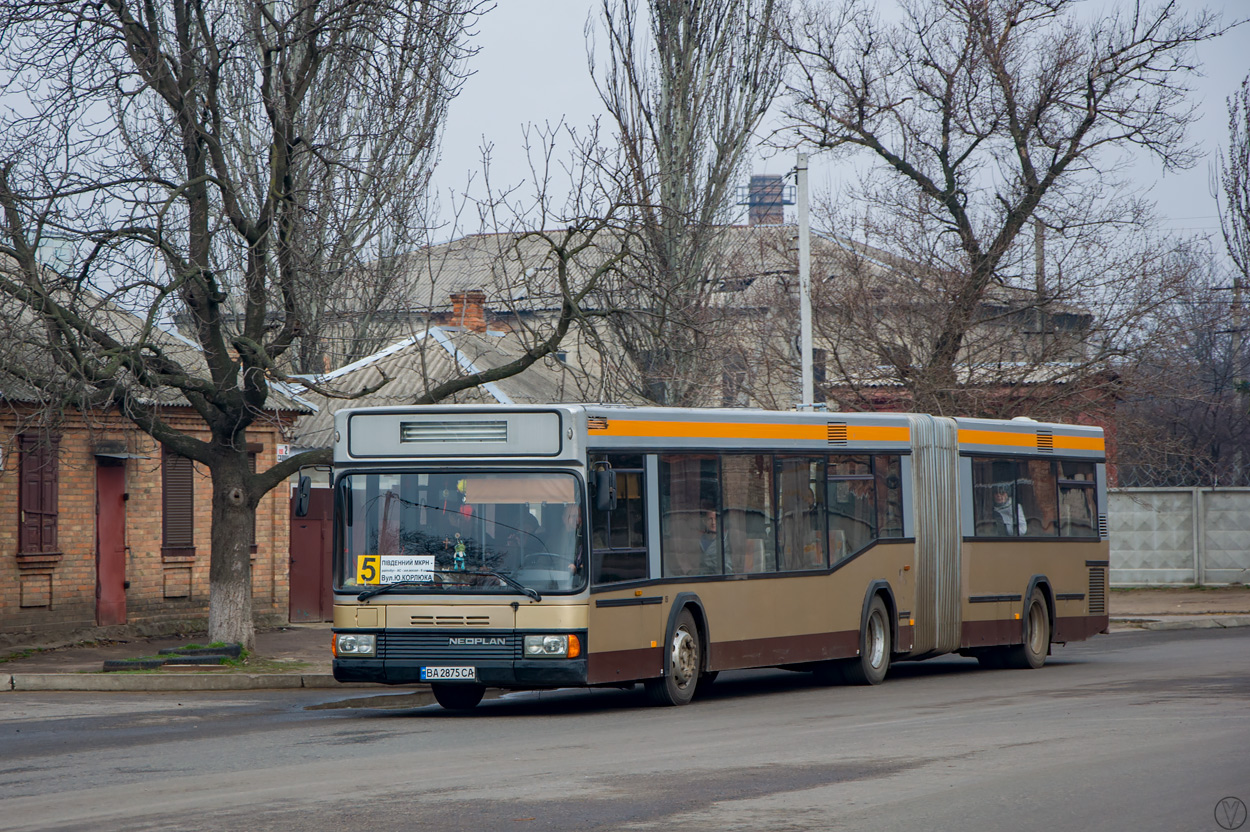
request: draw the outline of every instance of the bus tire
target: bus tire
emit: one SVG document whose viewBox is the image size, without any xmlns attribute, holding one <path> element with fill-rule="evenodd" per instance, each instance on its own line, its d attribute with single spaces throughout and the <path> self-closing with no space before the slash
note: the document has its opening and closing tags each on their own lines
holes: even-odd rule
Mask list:
<svg viewBox="0 0 1250 832">
<path fill-rule="evenodd" d="M 705 671 L 699 675 L 698 687 L 695 694 L 696 698 L 702 697 L 710 691 L 712 685 L 719 675 L 719 671 Z"/>
<path fill-rule="evenodd" d="M 822 661 L 812 668 L 812 673 L 816 684 L 823 686 L 830 686 L 843 684 L 846 680 L 844 669 L 845 662 L 840 660 Z"/>
<path fill-rule="evenodd" d="M 987 648 L 976 654 L 976 657 L 981 667 L 987 669 L 1002 669 L 1005 665 L 1005 657 L 1003 648 Z"/>
<path fill-rule="evenodd" d="M 439 705 L 447 710 L 460 711 L 470 710 L 476 707 L 483 698 L 485 690 L 484 685 L 431 683 L 431 691 Z"/>
<path fill-rule="evenodd" d="M 892 648 L 890 624 L 885 605 L 880 596 L 873 597 L 863 622 L 860 633 L 860 653 L 858 659 L 849 661 L 842 670 L 848 683 L 858 685 L 876 685 L 884 681 L 889 668 Z"/>
<path fill-rule="evenodd" d="M 1041 594 L 1035 590 L 1031 593 L 1025 617 L 1023 643 L 1007 648 L 1004 657 L 1006 667 L 1017 669 L 1037 669 L 1044 665 L 1049 648 L 1050 636 L 1050 624 L 1048 608 L 1045 599 Z"/>
<path fill-rule="evenodd" d="M 667 641 L 666 672 L 663 677 L 645 680 L 644 684 L 648 698 L 653 704 L 665 706 L 686 705 L 693 699 L 699 682 L 702 663 L 702 653 L 699 632 L 690 609 L 683 609 L 678 615 Z"/>
</svg>

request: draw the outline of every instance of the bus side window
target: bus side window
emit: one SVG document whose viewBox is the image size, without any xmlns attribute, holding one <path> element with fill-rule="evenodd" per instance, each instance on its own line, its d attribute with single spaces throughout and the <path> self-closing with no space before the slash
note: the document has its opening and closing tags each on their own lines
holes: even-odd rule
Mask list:
<svg viewBox="0 0 1250 832">
<path fill-rule="evenodd" d="M 1027 533 L 1028 519 L 1024 505 L 1019 501 L 1020 496 L 1028 497 L 1033 489 L 1017 460 L 997 458 L 974 458 L 972 462 L 973 499 L 975 535 L 979 537 L 1018 537 Z"/>
<path fill-rule="evenodd" d="M 592 508 L 591 517 L 592 561 L 592 579 L 595 584 L 602 584 L 644 579 L 648 578 L 648 561 L 646 545 L 644 478 L 640 459 L 636 460 L 639 468 L 631 469 L 617 466 L 632 463 L 634 459 L 615 459 L 612 468 L 616 471 L 617 503 L 615 510 L 601 511 Z"/>
<path fill-rule="evenodd" d="M 737 574 L 775 571 L 776 565 L 772 519 L 773 457 L 767 454 L 726 454 L 721 457 L 722 477 L 722 508 L 720 525 L 724 541 L 724 563 L 726 572 Z"/>
<path fill-rule="evenodd" d="M 873 461 L 878 503 L 878 537 L 883 538 L 897 538 L 903 536 L 903 510 L 900 456 L 896 455 L 877 455 Z"/>
<path fill-rule="evenodd" d="M 1097 515 L 1094 462 L 1059 461 L 1059 517 L 1060 535 L 1066 537 L 1097 537 L 1095 521 Z"/>
<path fill-rule="evenodd" d="M 719 456 L 707 454 L 662 454 L 659 459 L 659 489 L 662 567 L 664 576 L 678 576 L 720 574 L 722 570 L 720 532 L 716 522 L 717 507 L 719 502 Z"/>
<path fill-rule="evenodd" d="M 827 492 L 828 529 L 831 559 L 836 563 L 866 547 L 875 538 L 877 516 L 874 479 L 869 456 L 831 456 L 828 461 Z"/>
<path fill-rule="evenodd" d="M 1027 537 L 1054 537 L 1057 531 L 1056 478 L 1053 460 L 1030 460 L 1026 463 L 1031 489 L 1028 499 L 1022 499 L 1027 521 Z"/>
<path fill-rule="evenodd" d="M 779 457 L 777 461 L 778 481 L 778 512 L 779 570 L 788 571 L 825 568 L 827 564 L 825 548 L 825 476 L 823 459 L 807 458 Z"/>
</svg>

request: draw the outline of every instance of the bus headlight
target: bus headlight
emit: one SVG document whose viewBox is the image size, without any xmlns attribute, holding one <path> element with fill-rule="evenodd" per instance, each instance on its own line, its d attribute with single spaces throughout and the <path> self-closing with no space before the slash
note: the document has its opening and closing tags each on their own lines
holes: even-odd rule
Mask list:
<svg viewBox="0 0 1250 832">
<path fill-rule="evenodd" d="M 523 653 L 526 658 L 573 658 L 579 656 L 581 651 L 580 641 L 576 635 L 525 635 L 523 641 Z"/>
<path fill-rule="evenodd" d="M 371 634 L 337 634 L 334 644 L 336 656 L 365 657 L 374 656 L 376 647 L 375 636 Z"/>
</svg>

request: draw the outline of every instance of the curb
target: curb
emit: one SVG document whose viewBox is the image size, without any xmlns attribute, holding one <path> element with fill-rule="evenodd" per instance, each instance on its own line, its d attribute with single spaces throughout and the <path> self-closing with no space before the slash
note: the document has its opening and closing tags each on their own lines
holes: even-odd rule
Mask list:
<svg viewBox="0 0 1250 832">
<path fill-rule="evenodd" d="M 1250 616 L 1234 616 L 1200 617 L 1184 619 L 1171 619 L 1163 617 L 1136 616 L 1130 617 L 1110 618 L 1111 623 L 1137 629 L 1168 631 L 1169 630 L 1216 629 L 1244 627 L 1250 627 Z"/>
<path fill-rule="evenodd" d="M 178 673 L 129 674 L 112 672 L 108 673 L 23 673 L 0 676 L 0 690 L 27 691 L 152 692 L 254 690 L 267 690 L 312 688 L 319 689 L 377 687 L 366 683 L 340 683 L 330 674 L 228 674 Z"/>
</svg>

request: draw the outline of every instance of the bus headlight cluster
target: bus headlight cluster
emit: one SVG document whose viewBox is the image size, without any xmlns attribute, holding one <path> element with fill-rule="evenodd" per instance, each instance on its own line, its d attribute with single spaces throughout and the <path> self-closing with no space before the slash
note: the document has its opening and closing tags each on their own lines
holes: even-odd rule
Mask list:
<svg viewBox="0 0 1250 832">
<path fill-rule="evenodd" d="M 376 644 L 374 634 L 338 634 L 334 642 L 336 656 L 367 657 L 375 655 Z"/>
<path fill-rule="evenodd" d="M 576 635 L 525 635 L 523 641 L 523 653 L 526 658 L 573 658 L 579 656 L 581 651 L 580 641 Z"/>
</svg>

